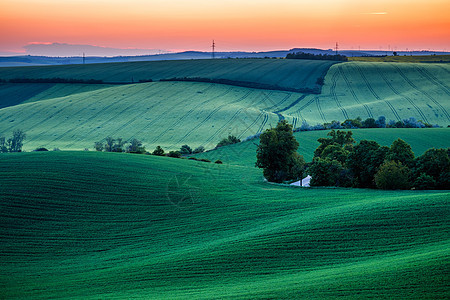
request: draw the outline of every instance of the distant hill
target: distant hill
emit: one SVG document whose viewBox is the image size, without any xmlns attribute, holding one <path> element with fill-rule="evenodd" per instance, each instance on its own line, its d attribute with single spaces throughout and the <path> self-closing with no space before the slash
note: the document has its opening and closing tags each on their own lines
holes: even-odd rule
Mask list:
<svg viewBox="0 0 450 300">
<path fill-rule="evenodd" d="M 116 62 L 148 61 L 171 60 L 202 59 L 212 59 L 212 52 L 192 51 L 185 51 L 177 53 L 166 53 L 149 55 L 129 56 L 113 56 L 109 57 L 103 56 L 94 56 L 90 55 L 86 57 L 84 61 L 86 64 Z M 0 67 L 16 66 L 49 65 L 83 64 L 83 56 L 54 57 L 30 55 L 24 56 L 0 56 Z M 335 51 L 331 49 L 326 50 L 313 48 L 295 48 L 288 50 L 280 50 L 257 52 L 233 51 L 235 52 L 215 52 L 215 58 L 284 58 L 288 53 L 301 52 L 316 54 L 335 54 Z M 341 50 L 337 53 L 350 57 L 373 56 L 378 56 L 393 55 L 393 51 L 365 50 Z M 450 52 L 416 51 L 397 51 L 398 55 L 402 56 L 407 55 L 423 56 L 430 55 L 449 55 Z"/>
</svg>

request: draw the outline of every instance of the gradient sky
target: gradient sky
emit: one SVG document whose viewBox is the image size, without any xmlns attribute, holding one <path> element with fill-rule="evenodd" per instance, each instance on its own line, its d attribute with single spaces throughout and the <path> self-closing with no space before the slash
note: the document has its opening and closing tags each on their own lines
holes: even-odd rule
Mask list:
<svg viewBox="0 0 450 300">
<path fill-rule="evenodd" d="M 86 44 L 118 48 L 133 48 L 177 50 L 209 50 L 212 38 L 216 40 L 217 46 L 216 51 L 229 51 L 236 50 L 259 51 L 300 47 L 333 48 L 338 41 L 341 49 L 366 49 L 425 50 L 450 50 L 450 0 L 248 0 L 109 0 L 0 0 L 0 52 L 24 52 L 22 47 L 30 43 L 53 43 Z"/>
</svg>

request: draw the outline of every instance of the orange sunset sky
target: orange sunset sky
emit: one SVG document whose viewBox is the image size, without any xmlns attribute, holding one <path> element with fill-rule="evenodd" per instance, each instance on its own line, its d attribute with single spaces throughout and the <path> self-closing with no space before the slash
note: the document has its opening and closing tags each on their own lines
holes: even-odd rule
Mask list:
<svg viewBox="0 0 450 300">
<path fill-rule="evenodd" d="M 118 48 L 163 49 L 172 51 L 191 50 L 209 51 L 212 38 L 217 41 L 217 51 L 231 51 L 235 50 L 260 51 L 299 47 L 332 48 L 337 41 L 342 49 L 365 49 L 418 50 L 450 50 L 450 0 L 257 0 L 147 0 L 0 0 L 0 52 L 25 52 L 24 46 L 31 43 L 54 43 L 85 44 Z"/>
</svg>

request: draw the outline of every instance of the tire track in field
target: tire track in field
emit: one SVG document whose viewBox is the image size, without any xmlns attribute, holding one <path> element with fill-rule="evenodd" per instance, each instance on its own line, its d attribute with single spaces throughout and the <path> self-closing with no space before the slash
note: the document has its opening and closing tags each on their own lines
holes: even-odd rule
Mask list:
<svg viewBox="0 0 450 300">
<path fill-rule="evenodd" d="M 255 99 L 251 104 L 245 107 L 240 108 L 239 110 L 235 112 L 231 119 L 230 119 L 219 129 L 205 142 L 208 143 L 219 134 L 223 132 L 223 129 L 231 123 L 242 111 L 246 111 L 251 107 L 258 106 L 268 98 L 271 97 L 268 95 L 265 96 L 265 97 L 260 100 L 259 101 Z M 268 113 L 267 116 L 266 123 L 268 119 Z M 271 95 L 273 93 L 269 94 Z M 247 126 L 247 128 L 246 131 L 248 128 Z"/>
<path fill-rule="evenodd" d="M 140 133 L 145 131 L 156 122 L 161 119 L 161 117 L 165 115 L 171 111 L 175 107 L 176 107 L 185 102 L 186 97 L 180 97 L 180 101 L 175 104 L 176 105 L 171 106 L 162 113 L 155 115 L 153 119 L 142 128 L 133 135 L 138 137 L 139 133 Z M 167 97 L 164 98 L 163 101 L 168 99 L 169 98 L 173 98 L 177 96 L 179 94 L 184 93 L 187 91 L 185 90 L 180 90 Z M 207 86 L 203 91 L 205 91 L 210 88 L 211 88 L 211 86 Z"/>
<path fill-rule="evenodd" d="M 391 103 L 390 103 L 386 100 L 382 100 L 379 96 L 374 90 L 367 79 L 364 73 L 358 64 L 355 64 L 363 80 L 370 91 L 376 99 L 380 101 L 384 101 L 386 104 L 391 110 L 398 121 L 401 121 L 401 119 L 394 107 L 393 107 Z"/>
<path fill-rule="evenodd" d="M 256 133 L 261 133 L 268 121 L 269 117 L 268 113 L 264 111 L 263 110 L 264 117 Z"/>
<path fill-rule="evenodd" d="M 344 120 L 349 119 L 348 115 L 346 111 L 342 106 L 336 94 L 337 76 L 338 78 L 339 72 L 335 72 L 332 77 L 332 84 L 330 89 L 330 93 L 333 98 L 335 101 L 338 107 L 341 111 L 343 113 L 344 119 Z"/>
<path fill-rule="evenodd" d="M 123 101 L 123 98 L 120 98 L 116 101 L 115 101 L 104 107 L 100 111 L 88 118 L 83 122 L 74 126 L 63 133 L 57 137 L 53 139 L 50 143 L 60 139 L 71 132 L 81 127 L 85 124 L 93 120 L 97 117 L 99 113 L 107 111 L 109 108 L 113 106 L 119 102 Z M 76 113 L 71 115 L 75 116 L 79 114 L 81 112 L 89 108 L 93 105 L 97 104 L 97 103 L 93 101 L 88 107 L 84 107 Z M 134 95 L 140 92 L 143 89 L 139 89 L 139 90 L 131 94 L 130 96 Z M 126 88 L 129 89 L 134 87 L 130 86 Z M 126 91 L 120 91 L 123 93 Z M 60 124 L 64 123 L 64 121 L 60 123 Z M 75 143 L 73 142 L 73 140 L 71 144 Z"/>
<path fill-rule="evenodd" d="M 222 105 L 219 106 L 209 113 L 207 117 L 202 121 L 195 126 L 181 138 L 176 142 L 179 143 L 188 137 L 196 130 L 204 124 L 218 111 L 224 107 L 228 105 L 234 104 L 239 102 L 243 100 L 249 96 L 252 92 L 252 90 L 249 90 L 245 95 L 241 97 L 237 100 L 230 103 L 226 103 Z"/>
<path fill-rule="evenodd" d="M 262 111 L 261 111 L 251 124 L 243 131 L 238 135 L 238 138 L 241 139 L 246 132 L 256 124 L 261 117 L 265 115 L 266 114 Z"/>
<path fill-rule="evenodd" d="M 373 118 L 373 115 L 370 109 L 367 104 L 361 102 L 357 96 L 355 92 L 351 86 L 350 82 L 345 73 L 342 69 L 341 66 L 338 66 L 338 68 L 342 77 L 344 80 L 354 99 L 358 104 L 363 106 L 365 109 L 367 113 L 369 118 Z"/>
<path fill-rule="evenodd" d="M 97 127 L 92 129 L 88 132 L 83 135 L 84 137 L 88 137 L 95 131 L 99 130 L 98 126 L 102 128 L 107 124 L 113 122 L 116 118 L 129 109 L 135 106 L 138 106 L 142 104 L 142 101 L 138 101 L 134 102 L 130 102 L 132 103 L 120 112 L 116 114 L 107 120 L 98 125 Z M 165 100 L 163 99 L 156 103 L 155 103 L 146 110 L 145 110 L 130 120 L 129 120 L 115 131 L 119 132 L 122 128 L 148 112 L 148 111 Z M 97 117 L 99 113 L 104 112 L 103 110 L 92 116 L 82 124 L 86 124 L 89 121 L 93 120 Z M 66 145 L 66 147 L 70 147 L 79 142 L 83 140 L 83 138 L 80 139 L 74 140 L 73 139 L 72 143 Z M 158 89 L 152 90 L 153 95 L 154 94 L 164 89 L 164 87 L 158 86 Z M 145 86 L 144 88 L 137 91 L 137 92 L 130 95 L 127 97 L 131 97 L 141 92 L 147 88 Z"/>
<path fill-rule="evenodd" d="M 192 108 L 180 118 L 175 121 L 172 125 L 168 127 L 152 140 L 152 143 L 156 143 L 159 139 L 169 131 L 174 128 L 179 124 L 186 118 L 199 108 L 200 108 L 211 102 L 228 94 L 233 88 L 233 86 L 227 86 L 229 87 L 225 91 L 220 94 L 210 98 L 198 104 L 194 107 Z"/>
<path fill-rule="evenodd" d="M 418 67 L 419 66 L 414 65 L 414 68 L 424 77 L 431 82 L 432 82 L 436 85 L 441 87 L 447 95 L 448 96 L 450 96 L 450 92 L 448 88 L 442 83 L 433 75 L 429 73 L 426 69 Z"/>
<path fill-rule="evenodd" d="M 319 97 L 315 97 L 314 100 L 315 100 L 318 111 L 321 117 L 324 122 L 325 124 L 326 122 L 326 120 L 323 112 L 320 106 L 320 105 L 319 101 L 320 103 Z"/>
<path fill-rule="evenodd" d="M 403 72 L 398 66 L 394 65 L 393 65 L 404 80 L 414 89 L 420 93 L 421 93 L 424 95 L 439 107 L 447 118 L 449 121 L 450 119 L 450 117 L 448 113 L 443 106 L 432 97 L 425 91 L 420 90 Z"/>
<path fill-rule="evenodd" d="M 277 103 L 275 104 L 272 103 L 273 105 L 269 107 L 263 108 L 264 110 L 269 111 L 282 105 L 285 101 L 291 97 L 291 94 L 287 93 L 286 96 Z M 267 96 L 263 99 L 271 99 L 269 98 L 271 97 Z M 273 93 L 273 92 L 274 91 L 270 92 L 270 95 L 274 94 Z"/>
<path fill-rule="evenodd" d="M 218 135 L 224 131 L 225 127 L 226 127 L 236 119 L 237 117 L 245 108 L 240 108 L 233 114 L 231 118 L 227 121 L 217 130 L 205 141 L 206 144 L 210 142 Z"/>
<path fill-rule="evenodd" d="M 428 124 L 428 120 L 420 108 L 416 105 L 412 99 L 405 95 L 403 95 L 398 91 L 393 86 L 386 77 L 385 75 L 380 69 L 377 64 L 377 66 L 376 68 L 381 77 L 393 92 L 399 97 L 401 97 L 405 99 L 414 107 L 421 117 L 423 121 L 427 122 Z"/>
<path fill-rule="evenodd" d="M 264 109 L 261 109 L 260 112 L 253 122 L 240 134 L 239 134 L 238 138 L 240 138 L 251 128 L 257 123 L 259 119 L 267 114 Z M 268 94 L 264 93 L 264 97 L 258 104 L 262 102 L 264 102 L 272 96 L 274 92 L 272 91 L 271 90 Z M 259 133 L 261 131 L 257 131 L 255 134 Z M 265 116 L 263 119 L 263 123 L 264 122 Z M 261 128 L 261 126 L 259 126 L 258 129 Z"/>
<path fill-rule="evenodd" d="M 277 111 L 275 111 L 272 113 L 278 114 L 285 111 L 289 110 L 291 108 L 296 105 L 307 96 L 308 96 L 308 94 L 304 94 L 301 96 L 292 103 L 284 108 L 281 109 Z"/>
</svg>

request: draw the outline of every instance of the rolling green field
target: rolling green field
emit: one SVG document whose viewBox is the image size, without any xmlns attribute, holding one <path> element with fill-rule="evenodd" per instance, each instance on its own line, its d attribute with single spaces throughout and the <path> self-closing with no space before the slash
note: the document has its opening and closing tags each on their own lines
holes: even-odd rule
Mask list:
<svg viewBox="0 0 450 300">
<path fill-rule="evenodd" d="M 94 64 L 82 65 L 46 66 L 30 67 L 8 67 L 0 68 L 0 79 L 29 78 L 66 78 L 87 80 L 91 79 L 102 80 L 106 82 L 117 82 L 128 83 L 151 79 L 155 81 L 163 79 L 190 77 L 197 77 L 213 79 L 224 79 L 272 85 L 287 88 L 315 88 L 317 78 L 324 76 L 330 66 L 336 63 L 332 61 L 317 61 L 305 60 L 293 62 L 281 59 L 216 59 L 214 60 L 193 60 L 138 62 Z"/>
<path fill-rule="evenodd" d="M 211 148 L 230 133 L 242 139 L 275 125 L 281 118 L 285 118 L 297 128 L 305 121 L 311 125 L 338 120 L 343 121 L 348 118 L 385 116 L 387 120 L 397 121 L 411 117 L 444 127 L 449 124 L 450 68 L 446 65 L 435 64 L 367 63 L 350 62 L 332 65 L 329 70 L 321 94 L 303 94 L 291 92 L 255 89 L 218 84 L 190 82 L 159 82 L 110 86 L 106 85 L 36 84 L 17 84 L 0 85 L 0 103 L 4 108 L 0 109 L 0 133 L 7 137 L 13 129 L 22 129 L 28 134 L 24 150 L 31 150 L 40 147 L 68 149 L 92 148 L 94 143 L 108 136 L 121 137 L 125 139 L 138 138 L 150 149 L 160 145 L 167 150 L 177 149 L 183 144 Z M 259 66 L 265 66 L 287 60 L 241 60 Z M 223 60 L 216 63 L 231 63 L 230 67 L 241 64 L 240 60 Z M 250 81 L 252 73 L 242 72 L 243 79 Z M 84 66 L 53 66 L 49 68 L 79 68 Z M 101 74 L 116 74 L 109 69 L 100 69 Z M 116 66 L 118 74 L 123 71 L 118 64 L 110 64 Z M 208 65 L 209 61 L 196 61 L 195 63 Z M 296 77 L 290 73 L 299 83 L 303 75 Z M 187 62 L 180 62 L 179 70 Z"/>
<path fill-rule="evenodd" d="M 213 298 L 390 298 L 444 298 L 448 296 L 449 216 L 448 191 L 385 191 L 358 189 L 311 189 L 291 188 L 263 183 L 259 169 L 238 166 L 210 164 L 185 160 L 139 155 L 87 152 L 7 153 L 0 159 L 0 237 L 0 297 L 8 299 L 21 298 L 43 299 L 54 298 L 118 299 L 129 298 L 165 299 L 184 298 L 208 299 Z"/>
</svg>

